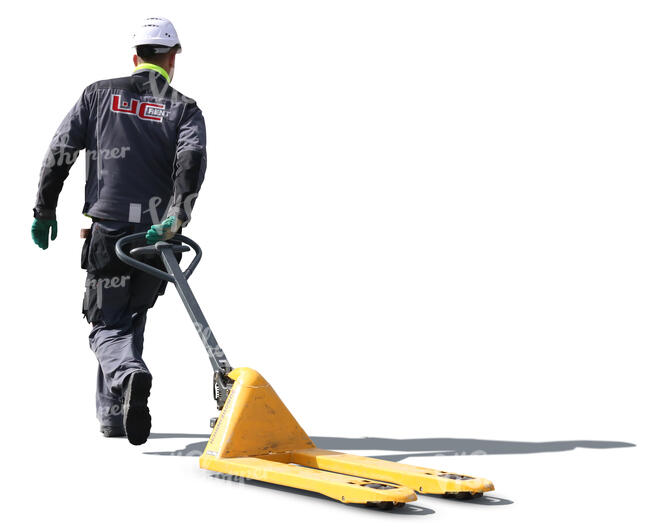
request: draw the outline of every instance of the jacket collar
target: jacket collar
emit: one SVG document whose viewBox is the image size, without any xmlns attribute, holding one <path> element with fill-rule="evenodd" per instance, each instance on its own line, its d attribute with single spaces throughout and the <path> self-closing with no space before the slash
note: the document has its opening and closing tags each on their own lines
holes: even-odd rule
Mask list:
<svg viewBox="0 0 650 527">
<path fill-rule="evenodd" d="M 151 70 L 158 73 L 163 76 L 168 83 L 170 83 L 170 79 L 167 71 L 163 68 L 157 65 L 150 63 L 142 63 L 135 68 L 134 73 L 138 73 L 143 70 Z"/>
</svg>

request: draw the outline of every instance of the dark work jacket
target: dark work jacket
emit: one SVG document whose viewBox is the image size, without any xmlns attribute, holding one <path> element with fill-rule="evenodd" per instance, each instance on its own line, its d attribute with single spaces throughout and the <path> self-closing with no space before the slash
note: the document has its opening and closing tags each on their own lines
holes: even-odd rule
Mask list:
<svg viewBox="0 0 650 527">
<path fill-rule="evenodd" d="M 118 221 L 159 223 L 168 215 L 174 215 L 184 223 L 189 221 L 193 205 L 202 183 L 206 168 L 206 136 L 203 115 L 195 102 L 171 87 L 163 75 L 151 69 L 140 69 L 129 77 L 98 81 L 88 86 L 60 125 L 49 147 L 42 166 L 34 217 L 54 220 L 59 193 L 80 150 L 86 149 L 86 175 L 84 213 L 92 217 Z"/>
</svg>

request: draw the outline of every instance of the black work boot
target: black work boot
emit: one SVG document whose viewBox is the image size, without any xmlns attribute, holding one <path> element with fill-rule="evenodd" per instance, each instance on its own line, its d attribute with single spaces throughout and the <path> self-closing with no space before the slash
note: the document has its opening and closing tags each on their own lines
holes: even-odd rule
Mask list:
<svg viewBox="0 0 650 527">
<path fill-rule="evenodd" d="M 108 438 L 117 437 L 125 437 L 125 431 L 122 425 L 100 425 L 100 431 L 104 436 Z"/>
<path fill-rule="evenodd" d="M 129 376 L 126 382 L 126 387 L 124 391 L 123 416 L 124 428 L 128 439 L 131 444 L 138 445 L 145 443 L 149 435 L 151 426 L 151 419 L 147 403 L 151 388 L 152 378 L 149 373 L 142 371 L 136 371 Z"/>
</svg>

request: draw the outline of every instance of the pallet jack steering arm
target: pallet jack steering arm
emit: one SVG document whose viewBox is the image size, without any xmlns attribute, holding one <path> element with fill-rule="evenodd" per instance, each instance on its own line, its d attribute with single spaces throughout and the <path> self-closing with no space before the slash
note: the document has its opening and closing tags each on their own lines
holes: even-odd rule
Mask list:
<svg viewBox="0 0 650 527">
<path fill-rule="evenodd" d="M 124 248 L 126 244 L 143 241 L 146 233 L 142 232 L 122 237 L 115 245 L 116 254 L 121 261 L 133 267 L 160 279 L 174 284 L 208 354 L 213 370 L 213 392 L 219 411 L 223 408 L 233 383 L 228 376 L 232 368 L 217 341 L 187 281 L 200 262 L 202 255 L 202 251 L 199 245 L 193 240 L 177 233 L 170 241 L 160 241 L 152 245 L 143 245 L 132 248 L 127 255 Z M 194 250 L 194 258 L 183 272 L 175 255 L 190 250 Z M 150 255 L 156 255 L 160 257 L 167 272 L 161 270 L 139 259 Z"/>
</svg>

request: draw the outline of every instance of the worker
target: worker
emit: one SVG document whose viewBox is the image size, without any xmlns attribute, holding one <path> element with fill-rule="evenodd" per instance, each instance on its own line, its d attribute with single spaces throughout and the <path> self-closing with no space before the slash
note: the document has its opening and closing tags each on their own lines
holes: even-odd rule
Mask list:
<svg viewBox="0 0 650 527">
<path fill-rule="evenodd" d="M 86 173 L 84 214 L 93 219 L 82 250 L 81 266 L 87 273 L 82 313 L 92 326 L 89 338 L 90 346 L 98 360 L 96 407 L 101 433 L 107 437 L 127 437 L 132 444 L 143 444 L 149 436 L 152 421 L 147 404 L 153 378 L 142 358 L 144 330 L 148 311 L 163 292 L 165 282 L 125 264 L 116 257 L 115 244 L 124 235 L 146 231 L 146 244 L 169 239 L 188 223 L 206 171 L 206 138 L 204 118 L 196 103 L 171 87 L 177 54 L 182 50 L 174 25 L 165 18 L 147 18 L 133 34 L 135 72 L 127 77 L 99 81 L 87 86 L 56 132 L 42 165 L 31 233 L 34 241 L 43 250 L 57 237 L 56 207 L 60 190 L 80 150 L 86 149 Z"/>
</svg>

